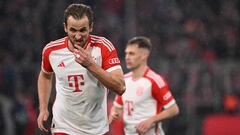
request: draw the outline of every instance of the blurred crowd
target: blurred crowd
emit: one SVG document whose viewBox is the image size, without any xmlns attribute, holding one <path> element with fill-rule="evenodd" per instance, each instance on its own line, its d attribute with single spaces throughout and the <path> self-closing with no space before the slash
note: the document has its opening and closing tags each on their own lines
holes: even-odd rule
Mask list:
<svg viewBox="0 0 240 135">
<path fill-rule="evenodd" d="M 74 2 L 89 4 L 93 9 L 95 14 L 93 34 L 104 36 L 113 42 L 118 51 L 125 72 L 127 72 L 124 62 L 124 49 L 127 40 L 137 35 L 143 35 L 151 38 L 154 45 L 149 65 L 156 71 L 166 77 L 170 85 L 171 90 L 176 98 L 181 110 L 180 116 L 165 123 L 164 126 L 166 134 L 175 135 L 197 135 L 201 134 L 202 121 L 207 114 L 222 113 L 239 113 L 240 85 L 240 40 L 239 36 L 240 28 L 240 1 L 236 0 L 200 0 L 196 1 L 188 0 L 154 0 L 150 1 L 140 0 L 72 0 L 65 1 L 51 0 L 0 0 L 0 51 L 0 130 L 5 135 L 27 135 L 40 134 L 37 129 L 36 120 L 38 113 L 37 79 L 41 63 L 41 51 L 46 44 L 51 41 L 65 36 L 63 29 L 63 12 L 67 5 Z M 234 105 L 225 98 L 230 96 L 235 98 Z M 114 94 L 110 93 L 109 97 L 110 101 L 114 98 Z M 49 101 L 52 105 L 53 100 Z"/>
</svg>

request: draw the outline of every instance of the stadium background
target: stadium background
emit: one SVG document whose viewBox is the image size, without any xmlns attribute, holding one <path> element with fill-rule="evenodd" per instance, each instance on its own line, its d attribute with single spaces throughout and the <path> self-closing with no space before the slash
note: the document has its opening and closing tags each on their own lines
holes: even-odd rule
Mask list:
<svg viewBox="0 0 240 135">
<path fill-rule="evenodd" d="M 164 128 L 167 135 L 209 135 L 206 130 L 212 130 L 211 127 L 213 127 L 220 132 L 230 132 L 226 126 L 229 119 L 239 120 L 240 72 L 240 44 L 239 40 L 240 20 L 240 0 L 153 0 L 149 1 L 143 0 L 81 0 L 77 1 L 71 0 L 1 0 L 0 3 L 0 113 L 0 130 L 2 135 L 37 135 L 41 134 L 37 128 L 36 121 L 38 110 L 37 85 L 37 77 L 40 69 L 41 55 L 42 48 L 50 41 L 64 36 L 63 25 L 63 12 L 67 5 L 74 2 L 80 2 L 92 6 L 95 14 L 93 34 L 104 36 L 111 40 L 117 49 L 124 68 L 124 49 L 127 40 L 137 35 L 142 35 L 150 37 L 154 45 L 152 54 L 149 63 L 152 68 L 166 77 L 180 107 L 181 112 L 179 116 L 164 123 Z M 206 119 L 213 115 L 218 116 L 214 121 L 215 125 L 207 128 Z M 226 118 L 222 126 L 218 120 Z M 114 96 L 111 92 L 109 97 L 110 103 Z M 54 96 L 52 96 L 50 102 L 50 110 L 53 102 Z M 237 127 L 239 130 L 239 121 Z"/>
</svg>

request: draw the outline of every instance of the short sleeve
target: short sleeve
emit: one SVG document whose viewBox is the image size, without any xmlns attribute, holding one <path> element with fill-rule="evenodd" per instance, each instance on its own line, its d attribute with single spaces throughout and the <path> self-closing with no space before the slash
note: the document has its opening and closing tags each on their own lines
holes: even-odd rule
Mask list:
<svg viewBox="0 0 240 135">
<path fill-rule="evenodd" d="M 117 69 L 121 69 L 120 62 L 119 57 L 118 59 L 117 51 L 111 42 L 105 38 L 103 38 L 102 41 L 102 55 L 103 59 L 102 64 L 102 68 L 107 71 L 110 72 Z"/>
<path fill-rule="evenodd" d="M 116 95 L 114 102 L 114 106 L 119 107 L 117 108 L 122 108 L 123 105 L 122 96 Z"/>
<path fill-rule="evenodd" d="M 165 86 L 159 87 L 156 82 L 153 81 L 152 84 L 152 94 L 154 98 L 159 102 L 157 103 L 161 103 L 159 104 L 165 108 L 163 109 L 166 109 L 173 105 L 175 102 L 175 100 L 171 93 L 167 84 L 163 85 Z"/>
<path fill-rule="evenodd" d="M 50 73 L 54 71 L 53 70 L 49 60 L 49 56 L 51 51 L 51 49 L 46 46 L 43 50 L 42 53 L 42 63 L 41 61 L 42 65 L 41 66 L 43 71 L 46 73 Z"/>
</svg>

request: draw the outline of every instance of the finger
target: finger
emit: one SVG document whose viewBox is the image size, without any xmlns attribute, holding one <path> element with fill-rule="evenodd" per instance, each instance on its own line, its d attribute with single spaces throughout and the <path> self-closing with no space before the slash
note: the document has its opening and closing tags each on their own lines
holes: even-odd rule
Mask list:
<svg viewBox="0 0 240 135">
<path fill-rule="evenodd" d="M 42 117 L 38 117 L 37 121 L 39 129 L 41 130 L 42 128 L 42 122 L 43 122 L 41 118 Z"/>
<path fill-rule="evenodd" d="M 136 133 L 137 131 L 138 135 L 141 135 L 141 133 L 136 127 Z"/>
<path fill-rule="evenodd" d="M 48 132 L 48 128 L 47 130 L 43 125 L 43 130 L 44 132 Z"/>
<path fill-rule="evenodd" d="M 78 54 L 82 57 L 86 56 L 86 54 L 85 50 L 81 47 L 76 45 L 75 47 L 77 48 L 74 49 L 74 53 Z"/>
<path fill-rule="evenodd" d="M 79 49 L 74 49 L 74 53 L 78 54 L 82 57 L 86 57 L 87 55 L 87 54 L 84 50 L 84 49 L 80 47 Z"/>
<path fill-rule="evenodd" d="M 78 53 L 79 52 L 78 49 L 73 49 L 73 53 Z"/>
<path fill-rule="evenodd" d="M 82 48 L 79 48 L 78 50 L 78 54 L 80 54 L 80 56 L 86 57 L 87 56 L 87 52 Z"/>
<path fill-rule="evenodd" d="M 136 130 L 139 135 L 144 135 L 145 132 L 141 131 L 143 130 L 137 129 Z"/>
<path fill-rule="evenodd" d="M 46 129 L 43 123 L 45 122 L 42 122 L 41 125 L 41 131 L 48 132 L 48 129 Z"/>
<path fill-rule="evenodd" d="M 113 119 L 114 120 L 118 119 L 120 116 L 118 113 L 112 112 L 111 115 Z"/>
<path fill-rule="evenodd" d="M 117 120 L 117 118 L 113 116 L 111 118 L 112 121 Z"/>
<path fill-rule="evenodd" d="M 135 125 L 135 128 L 138 129 L 139 128 L 139 124 Z"/>
<path fill-rule="evenodd" d="M 41 122 L 38 121 L 38 127 L 41 131 L 42 129 L 42 127 Z"/>
<path fill-rule="evenodd" d="M 92 48 L 90 45 L 88 45 L 85 50 L 89 53 L 91 52 Z"/>
<path fill-rule="evenodd" d="M 118 119 L 119 117 L 119 115 L 113 115 L 114 120 L 115 119 Z"/>
<path fill-rule="evenodd" d="M 85 59 L 86 57 L 85 51 L 84 53 L 82 50 L 80 50 L 74 49 L 74 53 L 73 51 L 74 56 L 78 59 L 81 58 Z"/>
<path fill-rule="evenodd" d="M 73 51 L 74 55 L 78 55 L 77 54 L 81 55 L 82 53 L 82 51 L 78 49 L 74 49 Z"/>
<path fill-rule="evenodd" d="M 79 46 L 74 44 L 74 47 L 78 49 L 83 48 Z"/>
<path fill-rule="evenodd" d="M 78 59 L 80 58 L 80 55 L 78 53 L 74 52 L 74 56 Z"/>
<path fill-rule="evenodd" d="M 46 121 L 48 119 L 48 115 L 44 115 L 44 116 L 43 120 Z"/>
<path fill-rule="evenodd" d="M 44 127 L 43 122 L 44 121 L 39 121 L 38 124 L 38 126 L 41 131 L 48 132 L 48 130 Z"/>
<path fill-rule="evenodd" d="M 141 133 L 142 133 L 142 125 L 141 124 L 137 124 L 135 127 L 138 132 Z"/>
<path fill-rule="evenodd" d="M 44 124 L 46 120 L 47 122 L 48 116 L 48 114 L 44 114 L 46 115 L 41 115 L 38 119 L 38 126 L 41 131 L 47 132 L 49 131 L 45 128 Z"/>
<path fill-rule="evenodd" d="M 113 120 L 110 115 L 108 122 L 110 124 L 111 124 Z"/>
<path fill-rule="evenodd" d="M 40 128 L 40 130 L 44 132 L 48 132 L 48 130 L 42 125 Z"/>
<path fill-rule="evenodd" d="M 81 47 L 78 47 L 77 50 L 84 55 L 86 55 L 86 56 L 90 54 L 91 54 L 92 47 L 89 45 L 87 45 L 87 47 L 85 49 Z"/>
</svg>

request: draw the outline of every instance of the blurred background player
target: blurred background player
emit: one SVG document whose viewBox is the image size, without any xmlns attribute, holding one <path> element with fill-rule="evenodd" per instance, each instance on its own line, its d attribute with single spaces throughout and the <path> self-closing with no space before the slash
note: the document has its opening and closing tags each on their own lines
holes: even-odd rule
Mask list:
<svg viewBox="0 0 240 135">
<path fill-rule="evenodd" d="M 136 135 L 141 134 L 152 135 L 154 134 L 159 135 L 163 135 L 164 133 L 162 129 L 161 124 L 164 120 L 171 118 L 179 113 L 179 109 L 177 104 L 170 91 L 167 83 L 163 78 L 148 67 L 147 62 L 148 58 L 150 54 L 151 46 L 151 42 L 149 38 L 143 37 L 135 37 L 128 41 L 125 53 L 125 57 L 127 68 L 131 70 L 131 72 L 125 75 L 126 91 L 122 96 L 116 96 L 109 118 L 110 123 L 116 119 L 120 116 L 121 110 L 123 110 L 124 129 L 125 135 Z"/>
<path fill-rule="evenodd" d="M 91 135 L 100 135 L 108 132 L 108 122 L 106 104 L 106 100 L 107 92 L 105 86 L 118 94 L 122 94 L 125 90 L 125 85 L 123 77 L 123 74 L 117 54 L 116 50 L 110 41 L 103 37 L 96 36 L 88 34 L 93 30 L 93 12 L 90 7 L 82 4 L 70 4 L 64 12 L 64 29 L 68 36 L 49 43 L 44 47 L 42 55 L 42 69 L 40 72 L 38 82 L 39 105 L 40 112 L 38 118 L 38 127 L 43 131 L 48 131 L 46 127 L 42 124 L 49 118 L 48 104 L 51 91 L 51 87 L 53 74 L 55 74 L 56 80 L 56 99 L 53 108 L 53 116 L 51 128 L 52 134 L 57 135 L 78 135 L 82 135 L 86 134 Z"/>
</svg>

